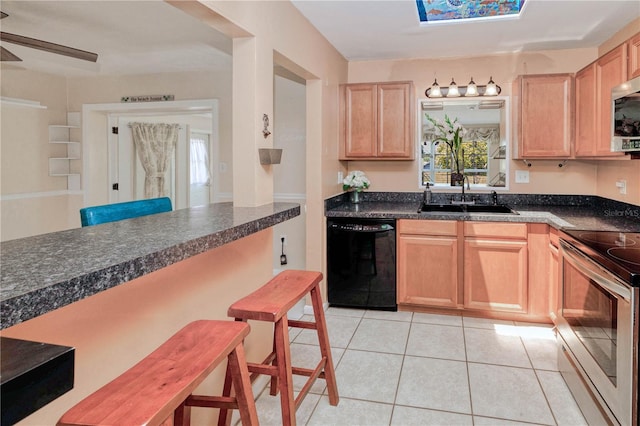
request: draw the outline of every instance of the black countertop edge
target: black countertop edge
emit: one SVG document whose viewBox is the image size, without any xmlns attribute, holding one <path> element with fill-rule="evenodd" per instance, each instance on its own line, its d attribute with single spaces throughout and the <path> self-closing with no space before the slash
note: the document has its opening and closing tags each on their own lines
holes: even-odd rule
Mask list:
<svg viewBox="0 0 640 426">
<path fill-rule="evenodd" d="M 518 211 L 519 215 L 510 215 L 482 213 L 417 213 L 422 199 L 422 192 L 390 193 L 380 192 L 362 192 L 360 204 L 352 204 L 349 200 L 347 192 L 325 200 L 325 217 L 412 219 L 457 220 L 467 220 L 513 222 L 545 223 L 557 229 L 572 228 L 595 230 L 611 230 L 623 232 L 640 232 L 640 206 L 625 203 L 596 196 L 519 194 L 499 194 L 499 203 L 508 205 Z M 435 192 L 432 196 L 433 203 L 449 204 L 452 193 L 440 193 L 434 198 Z M 481 204 L 491 204 L 490 194 L 480 194 L 474 192 L 470 195 L 478 197 L 477 202 Z M 455 199 L 459 198 L 458 192 Z"/>
<path fill-rule="evenodd" d="M 0 259 L 2 264 L 0 314 L 0 325 L 2 329 L 36 317 L 188 258 L 258 232 L 299 215 L 300 205 L 292 203 L 276 203 L 255 207 L 233 207 L 231 203 L 219 203 L 95 226 L 75 229 L 4 242 L 0 246 Z"/>
</svg>

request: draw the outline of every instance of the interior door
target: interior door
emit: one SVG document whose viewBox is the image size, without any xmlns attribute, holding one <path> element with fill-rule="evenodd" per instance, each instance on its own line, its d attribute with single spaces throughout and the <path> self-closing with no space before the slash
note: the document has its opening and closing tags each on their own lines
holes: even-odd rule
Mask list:
<svg viewBox="0 0 640 426">
<path fill-rule="evenodd" d="M 163 117 L 145 117 L 119 116 L 109 121 L 117 124 L 117 133 L 112 133 L 110 161 L 114 163 L 110 167 L 112 187 L 110 191 L 110 202 L 123 202 L 144 199 L 144 189 L 145 171 L 137 155 L 130 126 L 130 122 L 137 122 L 156 123 L 165 121 Z M 187 162 L 182 160 L 187 156 L 187 126 L 181 125 L 178 135 L 178 142 L 166 178 L 169 190 L 169 195 L 175 208 L 187 207 L 188 191 L 179 188 L 187 188 L 188 179 L 187 175 L 188 169 Z"/>
</svg>

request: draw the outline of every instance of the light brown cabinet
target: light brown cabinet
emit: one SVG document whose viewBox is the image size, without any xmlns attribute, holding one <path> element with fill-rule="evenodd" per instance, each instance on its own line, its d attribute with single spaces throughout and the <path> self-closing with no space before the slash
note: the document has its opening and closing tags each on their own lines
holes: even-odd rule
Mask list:
<svg viewBox="0 0 640 426">
<path fill-rule="evenodd" d="M 550 298 L 549 232 L 547 224 L 491 222 L 422 220 L 398 220 L 397 265 L 398 304 L 401 309 L 452 312 L 469 312 L 475 315 L 507 319 L 549 322 L 551 296 Z"/>
<path fill-rule="evenodd" d="M 579 71 L 576 75 L 576 111 L 575 124 L 576 128 L 575 157 L 593 157 L 597 158 L 610 157 L 623 157 L 625 153 L 611 152 L 611 114 L 612 106 L 611 89 L 627 80 L 627 50 L 629 43 L 624 43 L 606 54 L 593 63 Z"/>
<path fill-rule="evenodd" d="M 527 224 L 519 224 L 480 222 L 464 222 L 464 308 L 474 310 L 526 313 L 528 309 L 528 269 Z"/>
<path fill-rule="evenodd" d="M 458 242 L 458 226 L 456 221 L 399 220 L 398 225 L 399 238 L 397 248 L 397 295 L 399 304 L 457 308 L 460 302 L 460 281 L 459 267 L 460 248 Z"/>
<path fill-rule="evenodd" d="M 572 157 L 574 108 L 574 101 L 573 78 L 571 74 L 546 74 L 542 75 L 525 75 L 517 77 L 513 84 L 514 113 L 514 158 L 534 159 L 555 158 L 567 158 Z"/>
<path fill-rule="evenodd" d="M 560 307 L 559 304 L 561 297 L 559 293 L 561 280 L 560 273 L 560 264 L 559 241 L 558 231 L 552 228 L 549 233 L 549 283 L 549 308 L 550 316 L 553 322 L 556 323 Z"/>
<path fill-rule="evenodd" d="M 631 79 L 640 76 L 640 32 L 634 36 L 627 42 L 628 46 L 628 78 Z"/>
<path fill-rule="evenodd" d="M 340 160 L 413 160 L 415 155 L 415 139 L 414 118 L 415 106 L 413 101 L 414 89 L 412 82 L 394 82 L 390 83 L 366 83 L 340 85 Z"/>
<path fill-rule="evenodd" d="M 575 157 L 589 157 L 594 155 L 597 136 L 596 129 L 596 106 L 597 102 L 596 83 L 596 66 L 595 63 L 584 68 L 577 73 L 575 79 L 575 101 L 576 105 L 575 114 L 576 125 L 575 148 Z"/>
<path fill-rule="evenodd" d="M 596 110 L 597 136 L 595 151 L 595 156 L 624 156 L 624 153 L 616 152 L 611 152 L 612 127 L 612 106 L 611 89 L 627 81 L 627 45 L 623 44 L 605 55 L 596 61 L 596 77 L 597 91 Z"/>
</svg>

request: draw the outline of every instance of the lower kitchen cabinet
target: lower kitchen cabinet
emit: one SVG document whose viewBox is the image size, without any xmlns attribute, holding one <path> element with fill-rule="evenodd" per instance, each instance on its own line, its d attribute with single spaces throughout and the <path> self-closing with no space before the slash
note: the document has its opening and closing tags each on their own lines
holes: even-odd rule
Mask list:
<svg viewBox="0 0 640 426">
<path fill-rule="evenodd" d="M 457 221 L 428 221 L 400 220 L 398 226 L 399 236 L 397 250 L 397 279 L 398 303 L 429 306 L 457 308 L 460 300 L 459 271 L 459 251 Z"/>
<path fill-rule="evenodd" d="M 549 322 L 551 264 L 549 260 L 549 230 L 546 224 L 491 222 L 422 220 L 398 220 L 397 265 L 398 304 L 401 309 L 452 312 L 467 312 L 475 315 L 507 319 Z"/>
<path fill-rule="evenodd" d="M 469 309 L 478 309 L 486 311 L 497 311 L 526 313 L 528 309 L 528 269 L 527 224 L 521 223 L 464 222 L 464 308 Z"/>
<path fill-rule="evenodd" d="M 559 304 L 559 300 L 561 300 L 561 296 L 559 295 L 560 287 L 560 263 L 559 242 L 558 231 L 552 228 L 549 232 L 550 241 L 549 242 L 549 310 L 551 319 L 555 324 L 558 314 Z"/>
</svg>

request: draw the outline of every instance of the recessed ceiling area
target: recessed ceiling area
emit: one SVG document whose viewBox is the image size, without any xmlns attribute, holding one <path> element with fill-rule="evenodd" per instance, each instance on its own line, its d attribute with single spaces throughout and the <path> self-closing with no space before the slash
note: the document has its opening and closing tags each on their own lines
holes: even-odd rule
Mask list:
<svg viewBox="0 0 640 426">
<path fill-rule="evenodd" d="M 293 0 L 292 2 L 344 57 L 351 61 L 426 58 L 468 57 L 527 51 L 597 47 L 626 25 L 640 16 L 640 0 L 526 0 L 524 12 L 516 19 L 488 20 L 478 19 L 425 25 L 421 25 L 415 0 L 343 1 Z"/>
<path fill-rule="evenodd" d="M 2 47 L 20 58 L 23 62 L 2 62 L 2 69 L 21 68 L 69 76 L 110 75 L 124 75 L 221 69 L 231 67 L 231 40 L 212 28 L 163 1 L 4 1 L 0 2 L 0 9 L 9 16 L 1 20 L 2 31 L 97 53 L 99 59 L 94 63 L 76 59 L 2 41 Z"/>
</svg>

